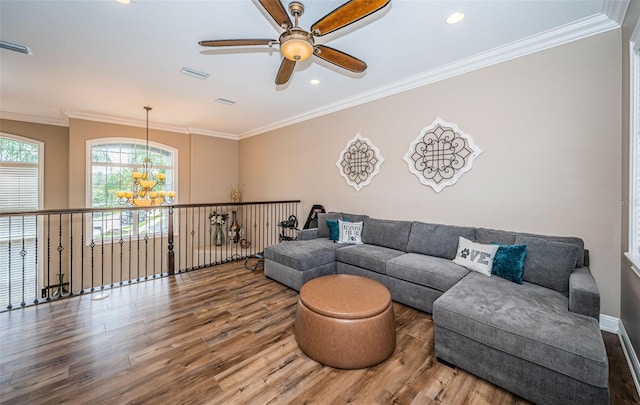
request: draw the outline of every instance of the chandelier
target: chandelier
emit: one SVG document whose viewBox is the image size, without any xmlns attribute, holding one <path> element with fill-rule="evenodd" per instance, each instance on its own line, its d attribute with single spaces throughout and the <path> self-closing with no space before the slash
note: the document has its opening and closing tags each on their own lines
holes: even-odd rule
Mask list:
<svg viewBox="0 0 640 405">
<path fill-rule="evenodd" d="M 164 204 L 173 204 L 176 191 L 157 190 L 156 187 L 165 185 L 166 173 L 153 173 L 152 166 L 149 156 L 149 111 L 153 108 L 145 106 L 146 114 L 146 155 L 144 162 L 140 171 L 135 171 L 131 173 L 132 179 L 132 191 L 121 190 L 116 192 L 119 204 L 132 206 L 145 207 L 158 206 Z"/>
</svg>

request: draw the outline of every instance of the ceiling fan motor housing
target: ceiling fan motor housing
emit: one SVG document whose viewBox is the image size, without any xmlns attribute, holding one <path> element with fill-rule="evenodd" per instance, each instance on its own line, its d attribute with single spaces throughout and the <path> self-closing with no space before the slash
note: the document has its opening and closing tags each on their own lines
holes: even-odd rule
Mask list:
<svg viewBox="0 0 640 405">
<path fill-rule="evenodd" d="M 313 54 L 314 46 L 314 40 L 311 34 L 299 28 L 292 28 L 281 35 L 279 39 L 280 45 L 280 50 L 283 56 L 288 59 L 295 62 L 303 61 L 309 58 Z"/>
</svg>

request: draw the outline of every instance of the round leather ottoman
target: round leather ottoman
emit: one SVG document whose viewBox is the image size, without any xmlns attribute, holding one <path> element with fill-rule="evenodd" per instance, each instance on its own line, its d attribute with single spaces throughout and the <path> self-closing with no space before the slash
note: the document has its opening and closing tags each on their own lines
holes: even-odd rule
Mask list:
<svg viewBox="0 0 640 405">
<path fill-rule="evenodd" d="M 296 312 L 295 331 L 296 341 L 303 352 L 311 358 L 323 364 L 337 368 L 350 369 L 364 368 L 380 363 L 391 355 L 395 348 L 396 337 L 394 313 L 389 291 L 382 284 L 367 278 L 351 275 L 340 274 L 316 278 L 304 284 L 301 288 Z"/>
</svg>

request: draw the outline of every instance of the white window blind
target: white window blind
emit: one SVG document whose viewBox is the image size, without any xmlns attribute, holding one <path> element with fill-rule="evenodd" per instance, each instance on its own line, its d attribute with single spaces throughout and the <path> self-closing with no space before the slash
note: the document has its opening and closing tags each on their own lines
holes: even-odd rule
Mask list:
<svg viewBox="0 0 640 405">
<path fill-rule="evenodd" d="M 23 302 L 30 301 L 37 297 L 37 260 L 36 241 L 37 225 L 35 216 L 14 216 L 10 217 L 0 217 L 0 307 L 14 306 L 19 305 Z M 41 186 L 40 181 L 42 144 L 26 140 L 18 137 L 0 134 L 0 212 L 34 211 L 39 209 L 40 194 Z"/>
</svg>

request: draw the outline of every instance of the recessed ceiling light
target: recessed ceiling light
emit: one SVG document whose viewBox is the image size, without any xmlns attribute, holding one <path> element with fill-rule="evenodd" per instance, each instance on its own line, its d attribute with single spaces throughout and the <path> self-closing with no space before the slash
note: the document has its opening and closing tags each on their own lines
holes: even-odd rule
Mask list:
<svg viewBox="0 0 640 405">
<path fill-rule="evenodd" d="M 131 2 L 131 0 L 114 0 L 117 2 L 121 4 L 130 4 Z"/>
<path fill-rule="evenodd" d="M 234 101 L 222 98 L 219 98 L 215 100 L 216 102 L 227 105 L 233 105 L 237 102 Z"/>
<path fill-rule="evenodd" d="M 452 13 L 447 17 L 446 22 L 451 25 L 456 24 L 460 22 L 464 19 L 464 15 L 465 16 L 463 12 L 455 12 L 453 13 Z"/>
<path fill-rule="evenodd" d="M 317 85 L 320 84 L 320 80 L 316 79 L 312 79 L 308 82 L 313 85 Z"/>
<path fill-rule="evenodd" d="M 183 67 L 180 71 L 184 74 L 193 77 L 203 80 L 207 79 L 209 77 L 209 73 L 201 72 L 192 68 L 187 67 Z"/>
</svg>

